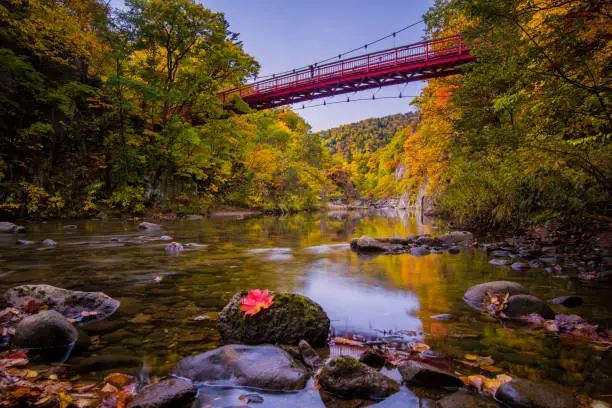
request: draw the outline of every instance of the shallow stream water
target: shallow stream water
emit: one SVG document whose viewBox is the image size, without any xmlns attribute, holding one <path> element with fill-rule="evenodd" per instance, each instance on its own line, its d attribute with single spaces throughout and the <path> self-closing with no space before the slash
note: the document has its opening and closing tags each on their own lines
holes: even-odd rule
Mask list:
<svg viewBox="0 0 612 408">
<path fill-rule="evenodd" d="M 109 372 L 121 371 L 145 377 L 167 375 L 179 359 L 216 348 L 222 344 L 215 328 L 216 315 L 236 291 L 257 288 L 302 293 L 322 305 L 332 321 L 332 336 L 360 335 L 370 340 L 397 335 L 399 341 L 417 341 L 430 345 L 429 357 L 462 374 L 470 370 L 458 363 L 467 354 L 493 357 L 496 367 L 511 376 L 560 383 L 595 398 L 610 400 L 612 389 L 610 352 L 598 352 L 586 343 L 567 344 L 553 334 L 520 331 L 505 327 L 471 310 L 461 299 L 467 287 L 492 280 L 517 280 L 543 300 L 574 293 L 584 298 L 584 305 L 570 310 L 560 306 L 553 307 L 558 313 L 577 314 L 604 328 L 612 327 L 612 291 L 610 287 L 557 278 L 542 270 L 516 271 L 508 267 L 493 266 L 483 249 L 467 249 L 456 255 L 446 254 L 415 257 L 408 254 L 370 257 L 358 256 L 347 245 L 351 238 L 366 234 L 373 237 L 404 236 L 419 233 L 441 234 L 446 228 L 442 222 L 412 218 L 404 214 L 326 213 L 252 217 L 232 216 L 198 220 L 163 221 L 161 231 L 142 233 L 135 223 L 118 220 L 76 221 L 77 229 L 64 229 L 61 223 L 32 224 L 19 238 L 40 242 L 47 237 L 59 243 L 53 248 L 17 245 L 15 235 L 0 234 L 0 291 L 25 283 L 45 283 L 73 290 L 102 291 L 122 302 L 115 315 L 84 327 L 94 343 L 87 352 L 75 350 L 66 363 L 83 378 L 99 378 Z M 289 407 L 350 406 L 354 404 L 330 400 L 311 385 L 305 391 L 289 394 L 261 393 L 265 403 L 252 406 Z M 245 406 L 237 397 L 253 391 L 203 387 L 195 407 Z M 431 392 L 403 386 L 402 391 L 384 402 L 384 406 L 419 407 L 421 397 L 432 397 Z M 173 255 L 163 251 L 168 242 L 159 239 L 161 235 L 170 235 L 174 241 L 206 245 Z M 325 356 L 354 352 L 336 347 L 319 351 Z M 435 321 L 432 316 L 448 312 L 456 317 L 451 321 Z M 396 370 L 384 371 L 393 378 L 400 378 Z"/>
</svg>

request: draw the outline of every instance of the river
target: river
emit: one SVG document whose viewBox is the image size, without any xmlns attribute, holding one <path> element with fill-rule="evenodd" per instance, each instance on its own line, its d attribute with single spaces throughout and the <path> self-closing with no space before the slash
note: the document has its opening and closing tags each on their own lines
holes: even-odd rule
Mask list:
<svg viewBox="0 0 612 408">
<path fill-rule="evenodd" d="M 430 358 L 442 360 L 460 373 L 464 368 L 457 361 L 469 354 L 492 357 L 498 369 L 513 377 L 552 381 L 601 399 L 611 392 L 609 357 L 584 343 L 568 344 L 550 333 L 518 331 L 479 315 L 462 302 L 464 291 L 473 285 L 494 280 L 517 280 L 543 300 L 573 293 L 584 298 L 584 305 L 570 310 L 556 305 L 555 312 L 578 314 L 591 323 L 612 327 L 612 290 L 609 286 L 587 285 L 572 279 L 559 279 L 540 269 L 521 271 L 490 265 L 484 249 L 467 249 L 456 255 L 444 254 L 415 257 L 408 254 L 388 256 L 357 256 L 347 245 L 351 238 L 366 234 L 375 237 L 403 236 L 420 233 L 441 234 L 447 227 L 439 220 L 419 220 L 404 214 L 324 213 L 304 213 L 286 216 L 231 216 L 197 220 L 162 221 L 162 232 L 143 233 L 137 229 L 138 223 L 119 220 L 70 221 L 78 228 L 65 230 L 60 222 L 34 223 L 22 238 L 39 242 L 47 238 L 57 241 L 57 247 L 43 249 L 36 245 L 17 245 L 13 234 L 0 235 L 0 291 L 25 283 L 45 283 L 74 290 L 101 291 L 122 302 L 117 312 L 111 317 L 84 327 L 93 342 L 88 351 L 75 351 L 66 362 L 83 378 L 98 378 L 115 370 L 145 377 L 167 375 L 179 359 L 221 346 L 220 335 L 215 329 L 215 316 L 237 290 L 257 288 L 301 293 L 320 303 L 332 320 L 332 336 L 360 335 L 370 340 L 402 332 L 402 337 L 430 345 Z M 313 387 L 295 394 L 264 394 L 264 403 L 256 406 L 325 406 L 319 391 Z M 203 387 L 197 407 L 240 405 L 238 397 L 246 391 Z M 401 393 L 391 398 L 402 406 L 419 406 L 419 399 L 429 394 L 403 386 Z M 202 244 L 208 247 L 191 247 L 176 256 L 163 251 L 168 242 L 158 239 L 167 234 L 176 242 Z M 447 312 L 456 317 L 451 321 L 434 320 L 430 317 Z M 396 370 L 386 369 L 388 375 L 400 379 Z M 330 353 L 342 353 L 342 348 L 333 348 Z M 330 349 L 318 350 L 327 357 Z"/>
</svg>

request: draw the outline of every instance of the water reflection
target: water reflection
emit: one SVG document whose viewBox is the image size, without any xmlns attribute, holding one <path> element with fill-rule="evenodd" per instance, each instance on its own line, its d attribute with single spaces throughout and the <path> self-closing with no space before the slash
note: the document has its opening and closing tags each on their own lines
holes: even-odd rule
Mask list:
<svg viewBox="0 0 612 408">
<path fill-rule="evenodd" d="M 409 291 L 397 290 L 389 290 L 374 283 L 367 283 L 360 279 L 358 273 L 354 275 L 350 268 L 347 272 L 346 265 L 324 259 L 313 262 L 306 284 L 299 292 L 321 304 L 328 314 L 332 323 L 332 329 L 335 335 L 343 336 L 347 334 L 358 333 L 369 338 L 381 336 L 383 330 L 400 330 L 421 331 L 422 325 L 419 319 L 413 315 L 419 310 L 419 301 L 416 295 Z"/>
</svg>

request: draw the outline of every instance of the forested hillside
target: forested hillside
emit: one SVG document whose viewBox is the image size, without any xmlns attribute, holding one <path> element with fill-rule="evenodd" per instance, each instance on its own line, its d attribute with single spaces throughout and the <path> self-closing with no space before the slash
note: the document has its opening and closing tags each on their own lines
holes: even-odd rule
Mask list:
<svg viewBox="0 0 612 408">
<path fill-rule="evenodd" d="M 364 153 L 373 152 L 388 144 L 397 131 L 407 126 L 415 115 L 412 113 L 398 114 L 377 118 L 372 118 L 326 130 L 318 132 L 324 144 L 332 154 L 340 153 L 347 161 L 351 162 L 355 153 Z"/>
<path fill-rule="evenodd" d="M 466 223 L 487 226 L 522 227 L 552 222 L 578 224 L 610 213 L 610 192 L 612 188 L 612 117 L 609 69 L 612 64 L 612 27 L 608 3 L 596 1 L 483 1 L 437 0 L 426 16 L 429 36 L 436 38 L 462 33 L 477 62 L 464 67 L 462 74 L 430 81 L 414 104 L 419 108 L 418 126 L 408 127 L 397 133 L 394 146 L 390 145 L 353 170 L 362 193 L 384 196 L 406 193 L 414 200 L 419 190 L 425 188 L 441 213 Z M 399 180 L 389 180 L 394 169 L 401 164 L 406 171 Z"/>
<path fill-rule="evenodd" d="M 192 0 L 128 0 L 124 10 L 110 10 L 108 2 L 100 0 L 2 0 L 0 4 L 0 215 L 7 217 L 31 216 L 90 215 L 105 209 L 139 213 L 150 207 L 162 211 L 201 212 L 214 203 L 240 204 L 271 210 L 297 210 L 316 206 L 331 186 L 325 176 L 325 159 L 319 140 L 308 133 L 308 126 L 296 115 L 287 111 L 260 112 L 238 117 L 221 105 L 217 95 L 219 91 L 236 86 L 258 70 L 258 63 L 244 52 L 237 35 L 232 33 L 223 15 L 209 10 Z M 233 110 L 245 108 L 237 100 Z"/>
</svg>

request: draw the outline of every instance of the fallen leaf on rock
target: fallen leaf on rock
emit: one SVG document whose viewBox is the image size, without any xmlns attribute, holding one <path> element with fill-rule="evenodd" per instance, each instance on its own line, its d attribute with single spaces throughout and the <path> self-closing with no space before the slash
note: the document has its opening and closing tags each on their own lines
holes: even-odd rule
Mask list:
<svg viewBox="0 0 612 408">
<path fill-rule="evenodd" d="M 83 317 L 93 317 L 98 315 L 100 313 L 96 311 L 88 311 L 84 310 L 79 314 Z"/>
<path fill-rule="evenodd" d="M 503 311 L 507 308 L 508 300 L 510 296 L 509 292 L 502 293 L 496 292 L 486 292 L 483 301 L 483 307 L 492 317 L 499 318 Z"/>
<path fill-rule="evenodd" d="M 241 305 L 240 309 L 245 312 L 246 315 L 252 316 L 258 313 L 263 309 L 269 308 L 273 303 L 274 295 L 270 296 L 268 289 L 262 291 L 258 289 L 247 292 L 247 298 L 241 298 Z"/>
</svg>

